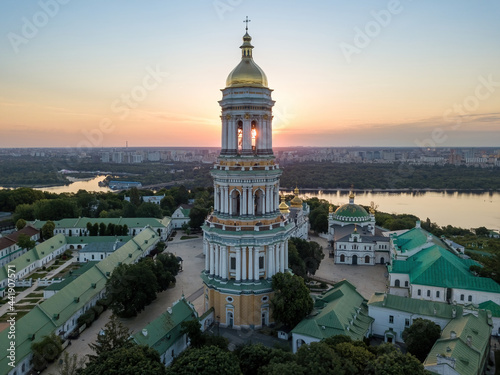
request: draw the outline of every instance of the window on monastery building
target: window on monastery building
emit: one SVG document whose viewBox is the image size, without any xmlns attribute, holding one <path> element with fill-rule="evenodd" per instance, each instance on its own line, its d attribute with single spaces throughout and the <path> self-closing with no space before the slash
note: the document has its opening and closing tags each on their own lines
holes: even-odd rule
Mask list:
<svg viewBox="0 0 500 375">
<path fill-rule="evenodd" d="M 393 324 L 394 322 L 394 316 L 390 315 L 389 318 L 389 323 Z"/>
<path fill-rule="evenodd" d="M 236 258 L 232 257 L 230 259 L 230 268 L 231 270 L 235 270 L 236 268 Z"/>
<path fill-rule="evenodd" d="M 440 291 L 436 291 L 436 298 L 440 298 Z"/>
<path fill-rule="evenodd" d="M 262 269 L 264 268 L 264 257 L 262 256 L 260 257 L 259 258 L 259 268 Z"/>
<path fill-rule="evenodd" d="M 427 290 L 427 297 L 430 297 L 431 295 L 431 291 L 429 290 Z"/>
<path fill-rule="evenodd" d="M 405 320 L 405 327 L 409 327 L 410 325 L 410 320 L 411 319 L 407 318 Z"/>
<path fill-rule="evenodd" d="M 398 279 L 396 279 L 394 284 L 395 286 L 396 287 L 400 287 L 400 280 Z"/>
<path fill-rule="evenodd" d="M 365 256 L 365 263 L 368 263 L 366 264 L 370 263 L 370 258 L 367 254 L 367 256 Z"/>
<path fill-rule="evenodd" d="M 418 289 L 417 294 L 419 296 L 421 296 L 421 289 Z"/>
<path fill-rule="evenodd" d="M 345 256 L 346 255 L 342 254 L 340 256 L 340 262 L 345 262 Z"/>
<path fill-rule="evenodd" d="M 407 281 L 405 281 L 405 287 L 408 287 L 409 286 L 409 282 Z"/>
<path fill-rule="evenodd" d="M 472 295 L 469 295 L 468 297 L 468 301 L 471 302 L 472 302 Z"/>
<path fill-rule="evenodd" d="M 465 297 L 464 294 L 461 294 L 460 299 L 462 301 L 464 301 Z"/>
</svg>

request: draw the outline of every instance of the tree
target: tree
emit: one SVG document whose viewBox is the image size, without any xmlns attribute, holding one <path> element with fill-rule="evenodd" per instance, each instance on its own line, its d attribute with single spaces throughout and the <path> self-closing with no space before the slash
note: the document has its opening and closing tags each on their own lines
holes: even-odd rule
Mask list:
<svg viewBox="0 0 500 375">
<path fill-rule="evenodd" d="M 62 351 L 62 342 L 60 338 L 54 332 L 49 335 L 44 336 L 42 340 L 35 342 L 31 344 L 31 348 L 33 355 L 33 359 L 32 359 L 34 368 L 39 371 L 44 369 L 48 364 L 53 362 L 60 354 Z"/>
<path fill-rule="evenodd" d="M 150 267 L 144 262 L 140 262 L 132 265 L 121 264 L 115 268 L 111 276 L 106 283 L 107 287 L 107 295 L 110 300 L 110 307 L 117 316 L 122 317 L 133 317 L 156 298 L 156 293 L 158 289 L 158 284 L 154 273 Z"/>
<path fill-rule="evenodd" d="M 167 374 L 176 375 L 189 375 L 193 374 L 202 375 L 211 375 L 215 374 L 220 375 L 240 375 L 241 373 L 237 357 L 232 353 L 221 349 L 215 346 L 205 346 L 201 348 L 191 348 L 185 351 L 178 357 L 174 361 L 167 369 Z"/>
<path fill-rule="evenodd" d="M 89 346 L 96 355 L 88 355 L 89 359 L 92 361 L 96 360 L 101 354 L 123 347 L 130 342 L 131 331 L 119 321 L 116 315 L 112 315 L 110 319 L 106 324 L 103 329 L 98 333 L 96 341 L 94 343 L 90 343 Z"/>
<path fill-rule="evenodd" d="M 277 273 L 272 278 L 272 287 L 275 292 L 275 296 L 271 299 L 272 313 L 275 320 L 284 324 L 290 327 L 294 327 L 313 310 L 313 301 L 305 284 L 301 277 L 287 273 Z"/>
<path fill-rule="evenodd" d="M 57 375 L 78 375 L 85 365 L 85 357 L 78 358 L 77 354 L 69 355 L 69 353 L 65 351 L 63 354 L 63 358 L 61 359 L 57 369 Z"/>
<path fill-rule="evenodd" d="M 100 375 L 104 374 L 111 375 L 134 375 L 138 374 L 145 375 L 162 375 L 166 374 L 165 366 L 161 361 L 159 354 L 156 350 L 147 346 L 141 346 L 129 343 L 110 351 L 104 351 L 98 356 L 96 360 L 92 361 L 87 364 L 86 368 L 81 371 L 81 375 Z"/>
<path fill-rule="evenodd" d="M 200 228 L 203 224 L 208 214 L 208 209 L 199 206 L 195 206 L 190 210 L 189 217 L 190 217 L 189 226 L 192 228 Z"/>
<path fill-rule="evenodd" d="M 175 211 L 176 207 L 174 198 L 170 195 L 165 195 L 165 196 L 160 202 L 160 208 L 164 210 L 170 215 Z"/>
<path fill-rule="evenodd" d="M 35 220 L 34 208 L 33 204 L 19 204 L 12 209 L 16 211 L 15 212 L 12 218 L 16 221 L 22 218 L 22 219 L 29 220 L 27 221 Z"/>
<path fill-rule="evenodd" d="M 293 238 L 289 240 L 289 244 L 293 243 L 295 248 L 297 249 L 298 254 L 303 261 L 305 266 L 306 274 L 310 274 L 314 275 L 316 271 L 319 267 L 321 262 L 324 257 L 323 249 L 317 242 L 311 241 L 307 241 L 303 239 L 297 238 Z"/>
<path fill-rule="evenodd" d="M 141 197 L 138 189 L 134 187 L 133 187 L 129 190 L 130 198 L 130 203 L 136 207 L 138 207 L 141 205 L 142 201 L 142 197 Z"/>
<path fill-rule="evenodd" d="M 295 362 L 283 363 L 275 363 L 271 362 L 271 363 L 267 365 L 260 368 L 259 374 L 264 375 L 304 375 L 309 374 L 304 367 L 300 365 Z"/>
<path fill-rule="evenodd" d="M 17 220 L 15 225 L 17 230 L 19 231 L 19 230 L 23 229 L 26 225 L 27 224 L 26 220 L 25 220 L 21 218 Z"/>
<path fill-rule="evenodd" d="M 196 348 L 202 347 L 205 342 L 203 333 L 201 330 L 201 325 L 197 318 L 190 320 L 181 322 L 181 334 L 187 334 L 190 342 L 191 347 Z"/>
<path fill-rule="evenodd" d="M 36 246 L 36 242 L 32 240 L 31 240 L 30 236 L 26 234 L 22 233 L 21 233 L 18 238 L 17 244 L 20 248 L 29 250 Z"/>
<path fill-rule="evenodd" d="M 417 318 L 413 322 L 411 326 L 404 329 L 402 337 L 407 347 L 408 352 L 414 355 L 419 360 L 423 362 L 427 356 L 437 339 L 439 339 L 441 332 L 440 326 L 428 319 Z"/>
<path fill-rule="evenodd" d="M 106 231 L 107 227 L 106 226 L 102 221 L 99 225 L 99 236 L 104 236 L 106 235 Z"/>
<path fill-rule="evenodd" d="M 304 278 L 307 277 L 307 272 L 305 263 L 302 258 L 301 258 L 295 245 L 290 239 L 288 242 L 288 258 L 289 266 L 294 274 Z"/>
<path fill-rule="evenodd" d="M 136 215 L 138 217 L 145 217 L 162 218 L 162 211 L 160 207 L 156 204 L 151 202 L 144 202 L 137 208 Z"/>
<path fill-rule="evenodd" d="M 320 342 L 313 342 L 308 345 L 302 345 L 296 353 L 296 360 L 299 365 L 305 368 L 307 374 L 344 374 L 341 368 L 341 362 L 338 354 L 332 349 L 325 344 Z"/>
<path fill-rule="evenodd" d="M 257 374 L 260 367 L 268 365 L 271 359 L 271 354 L 272 350 L 259 343 L 260 344 L 249 344 L 245 345 L 241 348 L 235 354 L 239 357 L 240 368 L 242 369 L 243 375 L 250 375 Z"/>
<path fill-rule="evenodd" d="M 479 236 L 487 236 L 489 235 L 489 231 L 486 227 L 482 226 L 474 229 L 476 235 Z"/>
<path fill-rule="evenodd" d="M 424 375 L 428 373 L 421 362 L 414 356 L 408 353 L 404 354 L 396 347 L 392 344 L 386 343 L 377 347 L 377 356 L 374 360 L 369 362 L 365 370 L 365 374 L 376 375 L 399 375 L 403 374 L 420 375 Z"/>
<path fill-rule="evenodd" d="M 371 353 L 363 342 L 360 343 L 364 345 L 356 345 L 352 342 L 346 342 L 335 345 L 334 349 L 337 354 L 339 354 L 342 365 L 342 369 L 344 370 L 346 374 L 363 374 L 365 369 L 369 363 L 375 359 L 375 355 Z"/>
<path fill-rule="evenodd" d="M 53 221 L 49 220 L 42 226 L 41 230 L 42 236 L 44 240 L 46 240 L 53 237 L 54 235 L 55 224 Z"/>
</svg>

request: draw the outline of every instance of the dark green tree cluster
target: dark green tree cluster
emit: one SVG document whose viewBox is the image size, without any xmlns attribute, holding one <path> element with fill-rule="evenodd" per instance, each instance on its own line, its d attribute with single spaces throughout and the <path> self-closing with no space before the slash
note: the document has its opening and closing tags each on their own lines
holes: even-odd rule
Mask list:
<svg viewBox="0 0 500 375">
<path fill-rule="evenodd" d="M 403 354 L 398 348 L 391 344 L 384 344 L 378 347 L 371 347 L 360 341 L 352 341 L 348 336 L 335 336 L 326 340 L 302 345 L 296 354 L 277 348 L 266 347 L 261 344 L 245 344 L 236 348 L 233 354 L 224 349 L 213 346 L 203 346 L 189 349 L 180 355 L 167 370 L 167 374 L 213 374 L 278 375 L 334 374 L 345 375 L 399 375 L 403 374 L 422 375 L 426 373 L 422 364 L 413 356 L 409 354 Z"/>
<path fill-rule="evenodd" d="M 135 264 L 126 265 L 122 264 L 115 268 L 111 276 L 107 282 L 107 296 L 109 299 L 111 308 L 116 315 L 120 317 L 131 317 L 135 316 L 140 312 L 156 298 L 157 293 L 167 289 L 173 283 L 175 283 L 175 277 L 179 270 L 179 263 L 174 254 L 159 254 L 155 260 L 149 258 L 145 258 Z"/>
<path fill-rule="evenodd" d="M 190 211 L 190 215 L 189 227 L 195 229 L 199 229 L 204 222 L 206 217 L 213 207 L 213 197 L 210 191 L 206 189 L 196 189 L 194 193 L 195 195 L 195 199 L 194 204 Z"/>
<path fill-rule="evenodd" d="M 289 266 L 292 270 L 294 274 L 305 278 L 309 275 L 314 275 L 319 267 L 321 262 L 324 257 L 323 249 L 317 242 L 304 240 L 299 238 L 291 238 L 288 243 L 289 249 Z"/>
<path fill-rule="evenodd" d="M 348 189 L 352 184 L 361 189 L 423 189 L 427 188 L 438 189 L 477 189 L 497 191 L 500 184 L 500 167 L 484 169 L 480 168 L 448 165 L 442 166 L 434 166 L 422 165 L 418 166 L 397 163 L 391 164 L 339 163 L 323 162 L 305 162 L 303 163 L 294 163 L 293 167 L 285 168 L 281 180 L 281 186 L 293 188 L 299 180 L 301 187 L 306 188 L 334 189 L 341 188 Z"/>
<path fill-rule="evenodd" d="M 311 230 L 317 233 L 324 233 L 328 232 L 328 221 L 329 207 L 330 205 L 328 201 L 324 200 L 320 200 L 316 197 L 306 200 L 306 202 L 310 207 L 309 221 Z"/>
<path fill-rule="evenodd" d="M 413 322 L 411 326 L 404 329 L 402 336 L 407 348 L 408 352 L 412 354 L 421 361 L 423 362 L 429 353 L 437 339 L 439 339 L 441 334 L 441 327 L 429 319 L 416 318 Z"/>
<path fill-rule="evenodd" d="M 375 215 L 376 225 L 377 225 L 392 231 L 406 229 L 410 229 L 415 227 L 416 223 L 419 219 L 417 216 L 408 214 L 390 214 L 382 212 L 376 212 Z"/>
<path fill-rule="evenodd" d="M 289 327 L 294 327 L 313 310 L 313 302 L 309 290 L 305 284 L 303 277 L 288 273 L 278 273 L 272 276 L 272 287 L 275 292 L 274 296 L 271 300 L 273 318 L 277 321 Z"/>
<path fill-rule="evenodd" d="M 40 371 L 46 368 L 48 365 L 56 360 L 63 350 L 62 347 L 62 340 L 55 333 L 51 333 L 51 334 L 44 337 L 39 341 L 31 343 L 31 350 L 33 354 L 33 358 L 32 360 L 33 366 L 36 370 Z"/>
<path fill-rule="evenodd" d="M 21 233 L 18 238 L 17 244 L 20 248 L 29 250 L 36 246 L 36 242 L 32 240 L 31 240 L 30 236 L 27 235 L 23 233 Z"/>
<path fill-rule="evenodd" d="M 110 222 L 107 226 L 103 223 L 96 223 L 92 224 L 89 222 L 87 222 L 86 226 L 89 236 L 124 236 L 128 235 L 129 228 L 126 224 L 122 225 L 117 225 Z"/>
</svg>

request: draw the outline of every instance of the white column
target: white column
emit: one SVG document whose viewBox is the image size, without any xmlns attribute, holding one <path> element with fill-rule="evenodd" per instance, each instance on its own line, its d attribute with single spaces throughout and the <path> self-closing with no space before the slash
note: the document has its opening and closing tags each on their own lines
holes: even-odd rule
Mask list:
<svg viewBox="0 0 500 375">
<path fill-rule="evenodd" d="M 247 154 L 247 155 L 252 153 L 251 138 L 251 120 L 249 119 L 244 119 L 243 122 L 243 129 L 242 150 L 242 154 Z"/>
<path fill-rule="evenodd" d="M 227 279 L 227 247 L 225 246 L 221 246 L 222 262 L 222 269 L 221 276 L 223 279 Z"/>
<path fill-rule="evenodd" d="M 232 197 L 229 197 L 229 192 L 228 194 L 228 198 L 226 202 L 228 208 L 227 209 L 226 213 L 232 215 L 233 211 L 233 201 Z"/>
<path fill-rule="evenodd" d="M 244 247 L 242 248 L 241 249 L 242 253 L 241 255 L 242 259 L 241 263 L 242 273 L 242 280 L 247 280 L 247 249 L 248 248 Z"/>
<path fill-rule="evenodd" d="M 272 151 L 272 127 L 271 125 L 273 116 L 269 116 L 269 118 L 267 122 L 267 136 L 266 138 L 267 142 L 268 150 Z"/>
<path fill-rule="evenodd" d="M 208 246 L 208 244 L 206 240 L 203 241 L 203 245 L 205 256 L 205 271 L 207 271 L 208 272 L 210 268 L 210 252 Z"/>
<path fill-rule="evenodd" d="M 267 274 L 267 278 L 270 279 L 274 274 L 274 245 L 269 245 L 267 250 L 268 252 L 268 257 Z"/>
<path fill-rule="evenodd" d="M 247 214 L 247 189 L 244 185 L 242 188 L 242 197 L 240 207 L 242 216 Z"/>
<path fill-rule="evenodd" d="M 213 276 L 215 272 L 215 253 L 214 244 L 209 243 L 210 251 L 210 275 Z"/>
<path fill-rule="evenodd" d="M 285 269 L 288 269 L 289 268 L 288 261 L 288 240 L 285 240 L 285 249 L 284 254 L 285 258 L 284 263 L 285 261 L 284 265 Z"/>
<path fill-rule="evenodd" d="M 221 125 L 222 123 L 221 130 L 221 153 L 225 152 L 225 151 L 227 148 L 226 139 L 227 129 L 225 125 L 225 121 L 226 122 L 223 116 L 221 116 Z"/>
<path fill-rule="evenodd" d="M 255 215 L 254 199 L 253 195 L 253 191 L 252 187 L 249 187 L 248 190 L 248 214 L 251 215 Z"/>
<path fill-rule="evenodd" d="M 276 210 L 279 206 L 280 202 L 279 201 L 279 187 L 277 184 L 275 188 L 274 201 L 274 210 Z"/>
<path fill-rule="evenodd" d="M 252 279 L 254 278 L 253 261 L 253 248 L 254 247 L 250 246 L 248 248 L 248 279 Z"/>
<path fill-rule="evenodd" d="M 284 272 L 286 267 L 288 267 L 285 264 L 285 243 L 281 243 L 283 244 L 280 244 L 280 272 Z"/>
<path fill-rule="evenodd" d="M 231 151 L 231 155 L 235 155 L 237 148 L 237 135 L 236 126 L 236 122 L 233 117 L 229 122 L 228 133 L 228 139 L 229 137 L 228 143 L 228 147 Z"/>
<path fill-rule="evenodd" d="M 239 282 L 241 281 L 241 248 L 236 248 L 236 281 Z"/>
<path fill-rule="evenodd" d="M 266 186 L 265 203 L 265 213 L 267 213 L 271 212 L 270 207 L 270 187 L 268 186 Z"/>
<path fill-rule="evenodd" d="M 257 281 L 259 280 L 259 252 L 260 248 L 258 247 L 257 246 L 254 250 L 254 280 Z"/>
<path fill-rule="evenodd" d="M 214 273 L 216 277 L 219 276 L 219 271 L 220 267 L 219 266 L 220 256 L 219 245 L 215 244 L 215 273 Z"/>
<path fill-rule="evenodd" d="M 274 186 L 270 186 L 270 205 L 269 210 L 270 212 L 274 212 L 275 208 L 274 207 Z"/>
<path fill-rule="evenodd" d="M 219 189 L 218 185 L 215 184 L 214 187 L 214 211 L 219 211 L 218 203 L 218 193 Z"/>
</svg>

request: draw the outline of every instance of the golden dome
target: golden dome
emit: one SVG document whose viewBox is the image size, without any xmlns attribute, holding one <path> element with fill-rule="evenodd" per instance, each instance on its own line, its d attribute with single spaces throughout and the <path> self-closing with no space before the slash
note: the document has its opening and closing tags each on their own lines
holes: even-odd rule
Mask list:
<svg viewBox="0 0 500 375">
<path fill-rule="evenodd" d="M 281 198 L 281 202 L 279 206 L 279 209 L 281 213 L 286 214 L 290 212 L 289 209 L 288 205 L 285 202 L 285 198 L 283 195 Z"/>
<path fill-rule="evenodd" d="M 294 194 L 295 196 L 291 201 L 291 206 L 295 208 L 302 208 L 303 202 L 303 200 L 298 197 L 299 191 L 298 187 L 297 186 L 294 190 Z"/>
<path fill-rule="evenodd" d="M 267 77 L 261 68 L 253 61 L 252 54 L 252 49 L 254 48 L 251 44 L 251 37 L 247 32 L 243 37 L 243 43 L 240 47 L 242 50 L 242 59 L 239 63 L 228 76 L 226 82 L 226 87 L 268 87 Z"/>
</svg>

